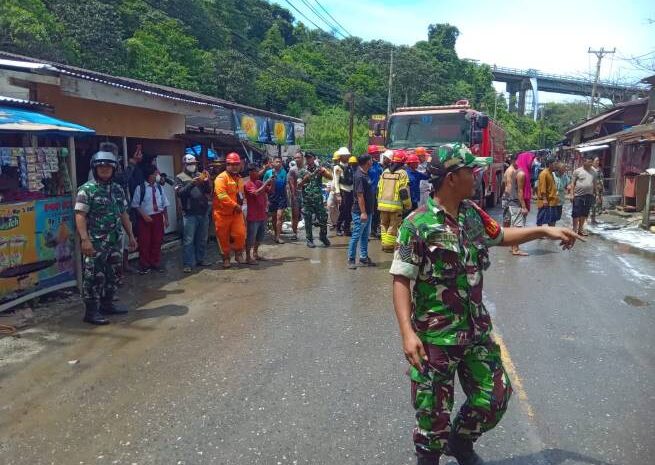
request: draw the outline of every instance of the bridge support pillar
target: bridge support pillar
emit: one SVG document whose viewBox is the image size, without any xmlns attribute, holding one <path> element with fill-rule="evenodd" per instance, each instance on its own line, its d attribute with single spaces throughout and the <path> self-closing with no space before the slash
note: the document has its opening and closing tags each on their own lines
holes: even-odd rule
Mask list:
<svg viewBox="0 0 655 465">
<path fill-rule="evenodd" d="M 526 90 L 530 89 L 531 85 L 529 80 L 526 79 L 521 82 L 519 91 L 518 112 L 519 115 L 522 116 L 525 114 L 526 100 Z"/>
<path fill-rule="evenodd" d="M 520 88 L 519 82 L 507 82 L 506 87 L 506 91 L 509 95 L 509 102 L 508 109 L 510 113 L 516 112 L 516 108 L 517 98 L 516 94 Z"/>
</svg>

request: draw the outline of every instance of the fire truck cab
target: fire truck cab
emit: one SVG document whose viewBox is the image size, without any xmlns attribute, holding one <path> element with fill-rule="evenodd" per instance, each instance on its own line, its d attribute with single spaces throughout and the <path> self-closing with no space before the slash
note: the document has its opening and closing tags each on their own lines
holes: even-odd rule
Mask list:
<svg viewBox="0 0 655 465">
<path fill-rule="evenodd" d="M 475 199 L 482 207 L 491 207 L 499 203 L 502 195 L 502 179 L 506 154 L 505 145 L 505 131 L 487 115 L 471 108 L 468 101 L 460 100 L 453 105 L 398 108 L 389 118 L 386 128 L 386 147 L 390 149 L 402 149 L 411 150 L 420 146 L 425 147 L 431 152 L 441 145 L 460 142 L 467 145 L 476 156 L 493 157 L 493 163 L 478 179 Z"/>
</svg>

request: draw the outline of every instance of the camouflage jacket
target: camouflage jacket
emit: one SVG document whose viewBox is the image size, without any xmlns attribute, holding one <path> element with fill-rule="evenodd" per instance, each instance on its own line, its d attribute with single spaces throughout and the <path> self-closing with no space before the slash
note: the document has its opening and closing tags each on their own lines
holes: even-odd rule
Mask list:
<svg viewBox="0 0 655 465">
<path fill-rule="evenodd" d="M 127 205 L 126 197 L 123 188 L 117 183 L 104 184 L 91 180 L 81 186 L 78 191 L 74 210 L 87 213 L 87 222 L 88 234 L 94 242 L 101 241 L 115 244 L 119 242 L 122 234 L 122 225 L 120 215 L 126 211 Z"/>
<path fill-rule="evenodd" d="M 322 175 L 316 172 L 322 168 L 315 168 L 312 172 L 305 167 L 299 169 L 297 175 L 299 182 L 308 174 L 312 175 L 311 179 L 302 187 L 302 191 L 303 199 L 307 202 L 317 201 L 322 202 L 323 201 L 322 186 Z"/>
<path fill-rule="evenodd" d="M 413 295 L 412 322 L 419 337 L 425 342 L 436 345 L 463 345 L 484 341 L 492 329 L 490 317 L 482 301 L 483 271 L 489 267 L 488 246 L 497 245 L 503 241 L 503 232 L 499 225 L 473 202 L 465 200 L 460 206 L 457 220 L 450 217 L 431 197 L 425 206 L 420 207 L 405 219 L 399 230 L 396 249 L 390 272 L 414 280 Z"/>
</svg>

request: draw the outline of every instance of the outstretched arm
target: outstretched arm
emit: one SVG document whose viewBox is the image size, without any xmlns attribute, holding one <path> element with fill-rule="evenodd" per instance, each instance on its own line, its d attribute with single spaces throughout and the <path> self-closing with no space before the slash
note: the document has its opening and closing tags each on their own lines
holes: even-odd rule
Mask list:
<svg viewBox="0 0 655 465">
<path fill-rule="evenodd" d="M 559 240 L 561 247 L 565 250 L 571 249 L 578 239 L 584 242 L 584 239 L 570 229 L 558 227 L 540 227 L 518 228 L 507 227 L 503 229 L 504 236 L 500 245 L 505 246 L 515 246 L 538 239 L 542 239 Z"/>
</svg>

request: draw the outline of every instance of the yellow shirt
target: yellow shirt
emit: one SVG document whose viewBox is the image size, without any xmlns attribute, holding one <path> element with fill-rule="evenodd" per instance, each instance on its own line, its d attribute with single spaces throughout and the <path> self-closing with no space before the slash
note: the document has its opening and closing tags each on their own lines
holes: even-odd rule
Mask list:
<svg viewBox="0 0 655 465">
<path fill-rule="evenodd" d="M 549 206 L 551 207 L 559 205 L 559 198 L 555 181 L 553 176 L 549 168 L 545 168 L 539 175 L 538 179 L 537 196 L 538 197 L 537 204 L 538 208 L 541 208 L 545 206 Z"/>
</svg>

